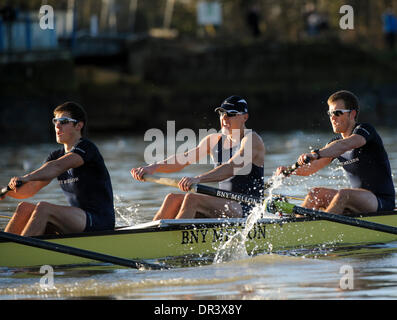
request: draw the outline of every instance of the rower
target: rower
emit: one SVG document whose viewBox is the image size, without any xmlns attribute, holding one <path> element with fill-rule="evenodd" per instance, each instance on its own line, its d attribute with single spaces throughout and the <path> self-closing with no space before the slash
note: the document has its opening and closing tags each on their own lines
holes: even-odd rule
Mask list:
<svg viewBox="0 0 397 320">
<path fill-rule="evenodd" d="M 337 214 L 343 214 L 394 210 L 395 204 L 395 191 L 391 173 L 390 163 L 381 138 L 373 126 L 368 123 L 358 123 L 357 119 L 359 112 L 359 103 L 357 97 L 349 91 L 343 90 L 331 95 L 328 100 L 328 112 L 334 133 L 339 134 L 325 146 L 310 153 L 304 153 L 299 157 L 298 162 L 302 166 L 293 173 L 302 176 L 308 176 L 318 171 L 328 165 L 336 158 L 346 172 L 352 188 L 344 188 L 340 190 L 322 187 L 317 187 L 310 190 L 303 203 L 303 207 L 319 210 L 323 209 L 327 212 Z M 285 167 L 279 167 L 275 173 L 281 174 Z M 307 159 L 311 162 L 305 165 Z"/>
<path fill-rule="evenodd" d="M 11 190 L 6 195 L 18 199 L 25 199 L 33 196 L 56 177 L 69 203 L 69 206 L 57 205 L 42 201 L 37 204 L 25 202 L 19 203 L 15 212 L 5 229 L 6 232 L 29 236 L 37 236 L 45 233 L 47 225 L 61 233 L 67 233 L 114 229 L 115 217 L 113 202 L 113 192 L 110 177 L 102 157 L 96 146 L 89 140 L 84 137 L 87 122 L 85 110 L 78 104 L 73 102 L 67 102 L 55 108 L 53 122 L 55 129 L 57 143 L 63 144 L 63 147 L 52 152 L 40 168 L 30 173 L 20 177 L 13 177 L 8 185 Z"/>
<path fill-rule="evenodd" d="M 180 171 L 190 164 L 196 163 L 210 155 L 215 163 L 214 169 L 193 177 L 183 177 L 178 184 L 180 190 L 187 192 L 193 184 L 211 182 L 218 182 L 221 189 L 247 194 L 260 197 L 263 191 L 263 169 L 265 149 L 263 141 L 258 134 L 246 128 L 245 124 L 248 119 L 248 106 L 246 100 L 238 96 L 231 96 L 224 101 L 221 106 L 215 109 L 220 118 L 221 132 L 210 134 L 203 138 L 198 146 L 181 155 L 176 154 L 161 162 L 138 168 L 131 169 L 132 177 L 140 181 L 144 181 L 144 174 L 163 173 L 170 173 Z M 171 193 L 166 196 L 162 205 L 153 220 L 168 219 L 186 219 L 198 217 L 197 212 L 207 218 L 230 217 L 244 217 L 248 215 L 253 206 L 237 202 L 201 194 L 188 193 L 184 194 Z"/>
</svg>

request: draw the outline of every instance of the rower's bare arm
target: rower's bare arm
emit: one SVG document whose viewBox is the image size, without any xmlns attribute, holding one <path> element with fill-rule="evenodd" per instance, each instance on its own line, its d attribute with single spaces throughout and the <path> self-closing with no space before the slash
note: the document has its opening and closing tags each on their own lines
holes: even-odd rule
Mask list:
<svg viewBox="0 0 397 320">
<path fill-rule="evenodd" d="M 252 163 L 258 166 L 263 166 L 264 164 L 264 160 L 266 152 L 265 146 L 262 139 L 261 138 L 257 133 L 253 132 L 252 133 L 246 136 L 242 141 L 242 145 L 243 149 L 240 149 L 242 153 L 240 156 L 245 152 L 251 152 L 252 156 Z M 247 145 L 249 146 L 252 150 L 248 150 Z M 250 144 L 250 143 L 252 144 L 252 149 Z"/>
<path fill-rule="evenodd" d="M 79 167 L 85 163 L 81 156 L 75 153 L 71 152 L 72 153 L 68 153 L 56 160 L 49 161 L 44 164 L 38 169 L 22 177 L 22 182 L 33 181 L 50 181 L 69 169 Z"/>
<path fill-rule="evenodd" d="M 303 165 L 294 171 L 293 175 L 304 176 L 308 176 L 313 174 L 330 164 L 333 159 L 331 158 L 320 158 L 322 159 L 312 161 L 308 164 Z"/>
<path fill-rule="evenodd" d="M 364 137 L 360 135 L 356 134 L 354 134 L 346 138 L 334 141 L 325 146 L 324 148 L 320 149 L 321 157 L 325 157 L 336 158 L 341 155 L 347 151 L 358 148 L 364 145 L 365 145 L 366 141 Z"/>
<path fill-rule="evenodd" d="M 199 162 L 201 158 L 207 157 L 210 153 L 211 148 L 216 144 L 218 140 L 219 134 L 210 134 L 202 139 L 198 145 L 198 146 L 183 153 L 176 154 L 164 160 L 154 164 L 147 166 L 154 168 L 152 173 L 156 172 L 163 173 L 169 173 L 181 171 L 182 169 L 191 164 Z"/>
<path fill-rule="evenodd" d="M 9 191 L 7 194 L 7 196 L 17 199 L 24 199 L 32 197 L 44 187 L 50 183 L 52 181 L 48 180 L 50 181 L 33 181 L 27 182 L 20 187 L 15 190 Z"/>
<path fill-rule="evenodd" d="M 244 169 L 250 170 L 252 163 L 258 166 L 263 166 L 265 150 L 265 148 L 261 138 L 255 134 L 248 134 L 242 139 L 240 149 L 225 163 L 207 172 L 196 177 L 203 183 L 208 182 L 216 182 L 224 180 L 229 178 L 239 173 L 244 174 Z"/>
<path fill-rule="evenodd" d="M 307 176 L 312 174 L 320 170 L 329 164 L 333 159 L 338 157 L 344 153 L 350 150 L 363 146 L 366 142 L 365 138 L 360 135 L 354 134 L 350 136 L 350 137 L 334 141 L 328 144 L 323 148 L 319 150 L 321 158 L 317 160 L 312 160 L 308 165 L 303 165 L 295 171 L 295 175 Z M 308 153 L 306 154 L 302 154 L 297 161 L 301 164 L 305 163 L 304 162 L 304 158 L 307 157 L 311 159 L 315 159 L 316 155 L 313 153 Z"/>
<path fill-rule="evenodd" d="M 76 168 L 80 166 L 84 163 L 83 159 L 78 155 L 74 153 L 69 153 L 56 160 L 49 161 L 44 164 L 38 169 L 32 172 L 21 177 L 15 177 L 10 180 L 9 186 L 12 190 L 7 193 L 7 195 L 13 198 L 19 199 L 23 199 L 28 198 L 34 196 L 37 192 L 50 183 L 52 179 L 71 168 Z M 23 183 L 21 187 L 17 187 L 17 181 L 21 181 Z"/>
</svg>

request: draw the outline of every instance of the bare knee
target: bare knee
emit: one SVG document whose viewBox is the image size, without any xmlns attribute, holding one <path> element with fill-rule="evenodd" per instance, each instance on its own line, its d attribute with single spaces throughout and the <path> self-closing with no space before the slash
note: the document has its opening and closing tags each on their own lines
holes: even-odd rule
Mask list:
<svg viewBox="0 0 397 320">
<path fill-rule="evenodd" d="M 335 199 L 342 200 L 348 200 L 350 196 L 350 190 L 348 189 L 342 189 L 338 191 L 335 196 Z"/>
<path fill-rule="evenodd" d="M 26 202 L 22 202 L 17 205 L 17 207 L 14 216 L 21 217 L 25 217 L 29 218 L 35 208 L 35 205 L 31 203 Z"/>
<path fill-rule="evenodd" d="M 322 198 L 321 193 L 322 195 L 322 189 L 318 187 L 314 187 L 316 188 L 309 189 L 311 190 L 309 191 L 306 199 L 311 203 L 315 203 L 318 204 Z"/>
<path fill-rule="evenodd" d="M 51 204 L 47 202 L 41 201 L 36 205 L 32 215 L 36 217 L 48 217 L 51 212 L 50 208 L 51 206 Z"/>
<path fill-rule="evenodd" d="M 40 210 L 44 210 L 48 209 L 51 205 L 50 203 L 42 201 L 41 201 L 36 205 L 36 209 Z"/>
<path fill-rule="evenodd" d="M 28 222 L 31 217 L 33 212 L 34 212 L 36 206 L 33 204 L 26 202 L 22 202 L 17 205 L 17 206 L 16 210 L 12 218 L 4 230 L 4 231 L 17 234 L 21 234 L 21 232 L 26 223 Z"/>
<path fill-rule="evenodd" d="M 187 204 L 187 203 L 191 206 L 197 204 L 198 200 L 199 200 L 199 196 L 195 194 L 191 193 L 186 193 L 188 194 L 184 195 L 184 203 Z"/>
<path fill-rule="evenodd" d="M 183 194 L 179 194 L 169 193 L 169 195 L 168 193 L 164 199 L 164 203 L 170 204 L 174 204 L 178 202 L 181 203 L 182 203 L 183 199 L 184 199 L 184 195 Z"/>
<path fill-rule="evenodd" d="M 172 201 L 176 199 L 177 198 L 177 194 L 172 193 L 168 193 L 170 194 L 167 194 L 164 200 L 167 201 Z"/>
<path fill-rule="evenodd" d="M 319 187 L 315 187 L 311 189 L 310 190 L 308 194 L 311 198 L 315 198 L 319 197 L 320 193 L 321 195 L 322 190 L 323 189 Z"/>
<path fill-rule="evenodd" d="M 18 212 L 24 212 L 29 210 L 33 210 L 35 207 L 35 205 L 31 203 L 26 202 L 22 202 L 18 204 L 16 210 Z"/>
</svg>

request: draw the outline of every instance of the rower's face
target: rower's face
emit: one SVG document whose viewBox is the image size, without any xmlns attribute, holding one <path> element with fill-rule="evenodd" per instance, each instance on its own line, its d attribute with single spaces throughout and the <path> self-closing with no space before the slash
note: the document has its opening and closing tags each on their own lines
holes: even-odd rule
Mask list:
<svg viewBox="0 0 397 320">
<path fill-rule="evenodd" d="M 230 117 L 225 113 L 221 113 L 219 117 L 220 117 L 220 120 L 221 130 L 224 134 L 228 134 L 232 132 L 232 130 L 241 129 L 248 118 L 248 114 L 240 114 Z"/>
<path fill-rule="evenodd" d="M 355 112 L 354 110 L 339 115 L 339 116 L 332 114 L 333 111 L 339 110 L 343 110 L 347 109 L 343 100 L 340 99 L 333 102 L 329 103 L 329 112 L 331 113 L 330 120 L 334 133 L 343 133 L 347 131 L 354 120 Z"/>
<path fill-rule="evenodd" d="M 73 140 L 76 136 L 80 134 L 80 128 L 79 124 L 74 124 L 76 123 L 71 122 L 64 124 L 59 123 L 61 122 L 57 122 L 54 126 L 56 135 L 56 139 L 57 143 L 61 144 L 68 143 L 68 142 Z M 62 118 L 64 117 L 71 118 L 71 116 L 69 112 L 59 112 L 54 114 L 55 118 Z"/>
</svg>

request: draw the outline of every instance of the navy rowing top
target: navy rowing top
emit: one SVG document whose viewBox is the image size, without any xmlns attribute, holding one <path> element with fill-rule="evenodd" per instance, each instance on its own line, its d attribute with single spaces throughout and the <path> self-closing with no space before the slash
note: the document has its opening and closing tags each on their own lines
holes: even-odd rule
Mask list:
<svg viewBox="0 0 397 320">
<path fill-rule="evenodd" d="M 264 168 L 251 163 L 252 167 L 250 172 L 245 175 L 236 175 L 229 178 L 218 183 L 220 189 L 239 193 L 247 194 L 258 197 L 262 197 L 264 188 Z M 211 151 L 211 155 L 216 167 L 222 164 L 227 162 L 235 153 L 239 149 L 238 145 L 228 149 L 223 149 L 224 140 L 226 138 L 223 134 L 219 140 L 216 146 Z"/>
<path fill-rule="evenodd" d="M 395 198 L 395 191 L 391 173 L 390 163 L 381 138 L 373 126 L 367 123 L 358 123 L 353 130 L 352 134 L 358 134 L 365 138 L 366 142 L 362 147 L 347 151 L 338 157 L 339 162 L 346 172 L 351 184 L 352 188 L 362 188 L 370 191 L 379 197 Z M 330 142 L 342 139 L 340 135 L 330 141 Z"/>
<path fill-rule="evenodd" d="M 103 158 L 94 143 L 85 138 L 81 138 L 70 152 L 76 153 L 82 157 L 84 164 L 79 167 L 70 169 L 58 176 L 57 179 L 65 195 L 68 202 L 71 206 L 77 207 L 94 216 L 94 219 L 98 222 L 100 229 L 113 229 L 115 222 L 115 215 L 113 203 L 113 194 L 110 176 L 104 162 Z M 63 147 L 52 152 L 48 157 L 46 161 L 56 160 L 66 154 Z"/>
</svg>

